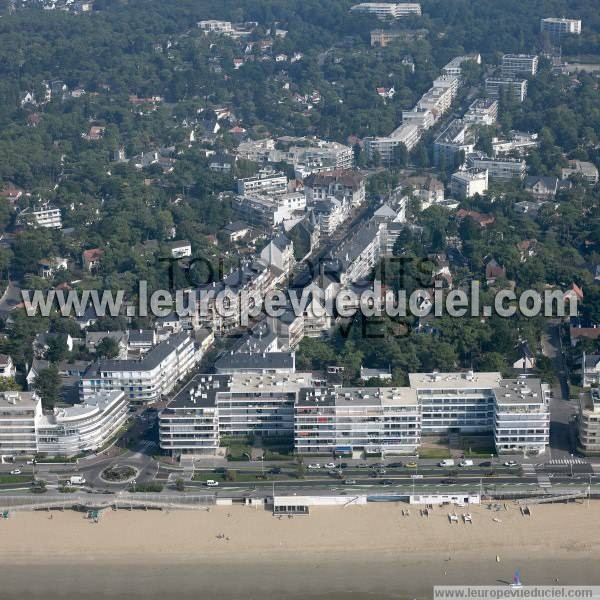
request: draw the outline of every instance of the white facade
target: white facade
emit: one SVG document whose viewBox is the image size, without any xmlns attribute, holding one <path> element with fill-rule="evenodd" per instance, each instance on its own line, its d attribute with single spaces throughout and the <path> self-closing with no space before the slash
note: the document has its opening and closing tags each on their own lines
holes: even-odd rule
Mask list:
<svg viewBox="0 0 600 600">
<path fill-rule="evenodd" d="M 495 443 L 498 453 L 513 453 L 518 452 L 540 454 L 544 452 L 549 442 L 550 414 L 544 387 L 538 379 L 529 379 L 522 378 L 514 380 L 503 380 L 494 392 L 495 400 L 494 435 Z"/>
<path fill-rule="evenodd" d="M 55 408 L 52 413 L 43 415 L 37 422 L 37 436 L 38 452 L 53 455 L 70 456 L 100 449 L 114 436 L 125 423 L 128 417 L 129 404 L 127 399 L 122 391 L 95 394 L 81 404 L 62 408 Z"/>
<path fill-rule="evenodd" d="M 494 390 L 501 382 L 501 373 L 441 373 L 409 373 L 410 387 L 416 390 L 421 408 L 423 434 L 444 433 L 451 429 L 457 429 L 464 432 L 483 432 L 492 430 L 494 415 Z"/>
<path fill-rule="evenodd" d="M 0 455 L 12 455 L 23 454 L 32 455 L 37 452 L 36 424 L 42 414 L 41 399 L 33 392 L 15 392 L 0 392 Z"/>
<path fill-rule="evenodd" d="M 256 193 L 261 194 L 279 194 L 287 192 L 287 185 L 288 181 L 286 175 L 280 172 L 276 173 L 266 172 L 262 172 L 255 176 L 237 180 L 237 184 L 238 194 L 243 195 Z"/>
<path fill-rule="evenodd" d="M 25 222 L 33 227 L 52 228 L 58 229 L 62 228 L 62 221 L 60 209 L 45 205 L 35 209 L 26 209 L 20 213 L 19 220 Z"/>
<path fill-rule="evenodd" d="M 411 14 L 421 15 L 421 7 L 419 3 L 361 3 L 351 7 L 351 11 L 355 12 L 366 13 L 374 15 L 378 18 L 383 20 L 390 19 L 398 19 Z"/>
<path fill-rule="evenodd" d="M 523 179 L 526 172 L 526 163 L 523 159 L 505 158 L 490 158 L 484 155 L 479 155 L 475 154 L 467 157 L 467 164 L 471 167 L 481 170 L 487 170 L 489 179 L 501 179 L 505 180 L 515 178 Z"/>
<path fill-rule="evenodd" d="M 499 99 L 503 90 L 507 90 L 507 92 L 511 94 L 516 102 L 523 102 L 527 95 L 527 80 L 518 78 L 516 79 L 503 77 L 499 78 L 494 77 L 485 79 L 485 91 L 492 99 Z"/>
<path fill-rule="evenodd" d="M 294 437 L 296 452 L 303 454 L 319 454 L 337 452 L 349 454 L 358 449 L 373 453 L 394 454 L 414 453 L 420 443 L 421 433 L 419 408 L 415 392 L 409 388 L 385 387 L 371 388 L 334 388 L 322 390 L 318 388 L 302 391 L 295 407 Z"/>
<path fill-rule="evenodd" d="M 498 101 L 491 99 L 476 99 L 469 107 L 463 118 L 464 121 L 471 124 L 482 125 L 491 125 L 496 122 L 498 114 Z"/>
<path fill-rule="evenodd" d="M 502 59 L 501 66 L 502 77 L 516 77 L 517 75 L 521 75 L 529 77 L 536 75 L 538 67 L 538 55 L 512 54 L 505 54 Z"/>
<path fill-rule="evenodd" d="M 451 180 L 451 192 L 453 197 L 462 199 L 471 197 L 477 194 L 484 195 L 488 188 L 488 170 L 469 169 L 471 170 L 460 170 L 453 174 Z"/>
<path fill-rule="evenodd" d="M 195 365 L 199 357 L 192 340 L 184 331 L 173 335 L 156 345 L 139 360 L 103 360 L 93 364 L 82 377 L 80 384 L 80 395 L 85 402 L 98 392 L 109 391 L 123 391 L 131 404 L 144 404 L 158 401 L 172 390 L 174 386 L 186 376 Z"/>
<path fill-rule="evenodd" d="M 580 35 L 582 22 L 578 19 L 554 18 L 542 18 L 540 22 L 540 28 L 541 32 L 546 32 L 554 36 L 556 35 L 567 34 Z"/>
<path fill-rule="evenodd" d="M 420 129 L 416 125 L 410 124 L 403 124 L 393 131 L 391 135 L 387 137 L 365 138 L 365 149 L 368 157 L 372 158 L 377 151 L 383 162 L 389 162 L 393 159 L 394 150 L 399 144 L 404 144 L 409 151 L 417 144 L 420 138 Z"/>
</svg>

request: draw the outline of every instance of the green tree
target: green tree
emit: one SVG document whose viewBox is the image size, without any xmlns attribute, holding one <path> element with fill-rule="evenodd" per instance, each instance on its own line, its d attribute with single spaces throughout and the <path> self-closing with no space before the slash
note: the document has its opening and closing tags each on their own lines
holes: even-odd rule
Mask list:
<svg viewBox="0 0 600 600">
<path fill-rule="evenodd" d="M 116 358 L 119 354 L 119 344 L 113 337 L 107 336 L 102 339 L 97 346 L 96 351 L 99 356 L 104 358 L 111 359 Z"/>
<path fill-rule="evenodd" d="M 49 367 L 40 371 L 35 378 L 33 382 L 33 389 L 37 392 L 41 399 L 44 406 L 48 408 L 52 408 L 59 398 L 61 383 L 60 376 L 57 367 L 54 365 L 50 365 Z"/>
</svg>

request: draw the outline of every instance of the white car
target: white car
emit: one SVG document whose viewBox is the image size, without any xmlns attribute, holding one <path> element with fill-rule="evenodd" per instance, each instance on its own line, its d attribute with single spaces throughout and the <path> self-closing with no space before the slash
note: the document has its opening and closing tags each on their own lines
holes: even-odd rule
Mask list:
<svg viewBox="0 0 600 600">
<path fill-rule="evenodd" d="M 320 467 L 322 466 L 318 463 L 313 463 L 315 464 L 310 464 L 308 465 L 308 469 L 314 470 L 322 468 Z"/>
<path fill-rule="evenodd" d="M 209 487 L 218 487 L 219 485 L 218 481 L 212 480 L 207 480 L 206 482 L 206 486 Z"/>
<path fill-rule="evenodd" d="M 11 476 L 12 475 L 19 475 L 21 474 L 21 470 L 19 469 L 14 469 L 10 471 Z"/>
<path fill-rule="evenodd" d="M 507 467 L 515 467 L 519 464 L 517 462 L 513 461 L 506 461 L 505 463 L 504 461 L 504 466 Z"/>
<path fill-rule="evenodd" d="M 330 469 L 334 469 L 336 468 L 336 464 L 332 462 L 325 464 L 325 468 Z"/>
</svg>

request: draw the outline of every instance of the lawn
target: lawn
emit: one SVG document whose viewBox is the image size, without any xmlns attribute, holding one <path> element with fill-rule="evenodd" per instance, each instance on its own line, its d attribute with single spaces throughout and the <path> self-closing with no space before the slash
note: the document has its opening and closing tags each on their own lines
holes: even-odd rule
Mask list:
<svg viewBox="0 0 600 600">
<path fill-rule="evenodd" d="M 28 475 L 24 474 L 20 475 L 13 475 L 7 474 L 9 475 L 0 475 L 0 484 L 9 484 L 28 483 L 32 481 L 32 475 Z"/>
</svg>

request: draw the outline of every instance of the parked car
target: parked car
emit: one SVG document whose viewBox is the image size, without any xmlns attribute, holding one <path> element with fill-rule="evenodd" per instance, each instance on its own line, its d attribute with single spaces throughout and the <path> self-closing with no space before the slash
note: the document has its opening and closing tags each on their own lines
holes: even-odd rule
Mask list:
<svg viewBox="0 0 600 600">
<path fill-rule="evenodd" d="M 418 466 L 418 464 L 414 461 L 410 461 L 404 464 L 406 465 L 403 465 L 407 468 L 417 468 Z"/>
<path fill-rule="evenodd" d="M 318 463 L 308 464 L 308 469 L 312 470 L 316 470 L 321 468 L 321 465 Z"/>
<path fill-rule="evenodd" d="M 518 466 L 518 463 L 514 461 L 510 460 L 503 463 L 505 467 L 514 467 Z"/>
<path fill-rule="evenodd" d="M 11 476 L 12 475 L 19 475 L 21 474 L 21 470 L 19 469 L 14 469 L 10 471 Z"/>
</svg>

